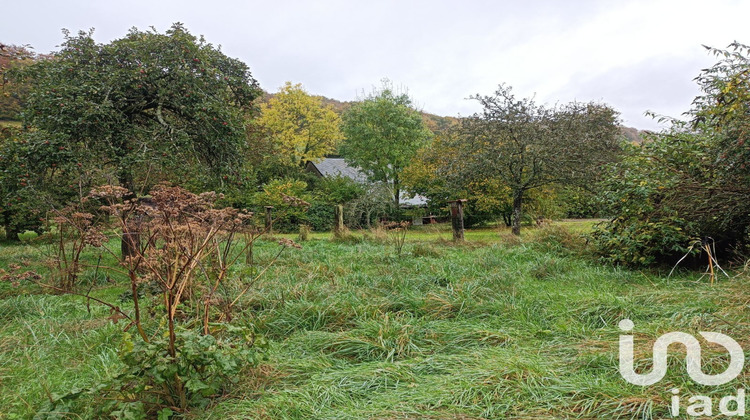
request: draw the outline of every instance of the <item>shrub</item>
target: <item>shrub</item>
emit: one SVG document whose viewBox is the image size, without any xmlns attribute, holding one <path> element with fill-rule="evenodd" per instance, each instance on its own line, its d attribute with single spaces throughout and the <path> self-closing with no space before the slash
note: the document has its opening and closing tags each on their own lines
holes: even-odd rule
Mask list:
<svg viewBox="0 0 750 420">
<path fill-rule="evenodd" d="M 641 265 L 651 264 L 685 254 L 691 242 L 710 238 L 720 251 L 729 249 L 742 250 L 748 242 L 747 232 L 750 227 L 750 214 L 747 210 L 747 203 L 750 198 L 750 150 L 749 143 L 750 113 L 750 46 L 733 43 L 728 50 L 708 49 L 720 59 L 713 67 L 704 70 L 696 79 L 703 93 L 693 101 L 693 108 L 688 114 L 693 117 L 690 124 L 671 119 L 672 127 L 647 139 L 642 146 L 631 146 L 623 161 L 612 166 L 604 186 L 606 204 L 614 219 L 597 230 L 593 236 L 597 249 L 604 258 L 614 262 Z"/>
<path fill-rule="evenodd" d="M 299 235 L 298 237 L 299 241 L 305 241 L 309 240 L 311 230 L 310 226 L 305 224 L 301 224 L 299 227 Z"/>
<path fill-rule="evenodd" d="M 333 227 L 335 218 L 335 214 L 334 205 L 328 203 L 317 201 L 313 201 L 307 211 L 307 222 L 313 231 L 320 232 L 330 231 Z"/>
<path fill-rule="evenodd" d="M 121 346 L 120 357 L 125 366 L 124 371 L 111 380 L 86 391 L 75 391 L 44 405 L 38 415 L 52 416 L 69 411 L 76 402 L 77 398 L 86 393 L 93 395 L 95 403 L 82 409 L 87 418 L 105 418 L 109 417 L 126 418 L 169 418 L 180 407 L 206 407 L 212 398 L 223 395 L 228 391 L 227 386 L 238 381 L 240 373 L 259 363 L 264 342 L 257 342 L 250 328 L 227 325 L 225 333 L 220 335 L 205 335 L 190 329 L 178 328 L 175 334 L 175 344 L 179 351 L 179 357 L 175 358 L 168 353 L 169 337 L 155 336 L 148 342 L 135 338 L 126 332 Z"/>
<path fill-rule="evenodd" d="M 257 209 L 261 210 L 266 206 L 273 206 L 273 222 L 275 230 L 285 232 L 294 232 L 297 228 L 299 224 L 308 222 L 308 218 L 306 213 L 311 199 L 309 195 L 306 191 L 307 185 L 304 181 L 297 180 L 289 178 L 273 180 L 263 186 L 263 191 L 256 194 L 254 200 Z"/>
<path fill-rule="evenodd" d="M 648 265 L 671 258 L 676 255 L 684 255 L 692 239 L 701 235 L 702 231 L 697 224 L 689 220 L 691 206 L 698 205 L 694 197 L 681 190 L 686 187 L 688 173 L 698 171 L 705 162 L 708 139 L 696 137 L 687 132 L 680 135 L 657 136 L 642 146 L 631 146 L 622 161 L 611 166 L 602 196 L 614 218 L 608 222 L 597 225 L 591 237 L 598 254 L 610 262 L 632 265 Z"/>
<path fill-rule="evenodd" d="M 592 218 L 601 217 L 604 213 L 604 205 L 597 195 L 590 191 L 579 187 L 571 187 L 561 188 L 559 192 L 559 201 L 561 201 L 562 210 L 566 217 L 571 218 Z"/>
</svg>

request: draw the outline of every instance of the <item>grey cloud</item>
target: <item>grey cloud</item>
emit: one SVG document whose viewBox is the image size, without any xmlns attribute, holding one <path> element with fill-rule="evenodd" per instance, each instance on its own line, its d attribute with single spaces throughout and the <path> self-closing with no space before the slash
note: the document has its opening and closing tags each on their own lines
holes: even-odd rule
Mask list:
<svg viewBox="0 0 750 420">
<path fill-rule="evenodd" d="M 661 57 L 652 57 L 641 62 L 608 70 L 594 75 L 579 74 L 572 78 L 563 90 L 554 93 L 556 97 L 574 99 L 584 101 L 592 100 L 605 102 L 613 106 L 621 112 L 626 125 L 634 126 L 643 129 L 656 129 L 660 127 L 656 121 L 643 115 L 647 111 L 680 119 L 683 113 L 689 110 L 692 100 L 699 92 L 698 87 L 693 80 L 700 70 L 711 63 L 711 59 L 704 57 L 663 56 Z"/>
</svg>

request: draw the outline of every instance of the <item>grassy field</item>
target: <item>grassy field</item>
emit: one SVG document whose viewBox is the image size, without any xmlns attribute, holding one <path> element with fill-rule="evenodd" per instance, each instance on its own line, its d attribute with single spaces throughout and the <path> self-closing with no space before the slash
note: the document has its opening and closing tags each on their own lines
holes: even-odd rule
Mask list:
<svg viewBox="0 0 750 420">
<path fill-rule="evenodd" d="M 0 120 L 0 127 L 6 126 L 9 127 L 21 127 L 22 125 L 23 124 L 19 121 L 16 121 Z"/>
<path fill-rule="evenodd" d="M 633 271 L 601 265 L 577 254 L 584 242 L 577 235 L 590 229 L 592 222 L 566 222 L 557 227 L 525 231 L 522 242 L 493 228 L 468 231 L 466 244 L 453 244 L 446 226 L 426 226 L 410 232 L 400 257 L 382 235 L 355 233 L 346 241 L 332 241 L 329 234 L 313 234 L 300 250 L 288 250 L 243 303 L 243 315 L 269 340 L 268 359 L 247 374 L 232 392 L 205 409 L 190 412 L 187 419 L 334 419 L 669 418 L 670 389 L 680 388 L 684 412 L 689 397 L 698 394 L 712 396 L 716 413 L 719 398 L 750 385 L 748 374 L 722 387 L 697 387 L 686 374 L 680 349 L 674 350 L 666 379 L 646 388 L 627 384 L 618 374 L 618 321 L 625 317 L 634 320 L 638 365 L 647 369 L 652 340 L 668 331 L 718 331 L 734 337 L 746 349 L 750 348 L 750 328 L 747 318 L 750 290 L 747 276 L 737 272 L 711 286 L 699 273 L 679 272 L 668 279 L 666 273 Z M 116 374 L 120 367 L 117 354 L 123 327 L 107 321 L 108 309 L 92 304 L 89 311 L 81 297 L 19 292 L 7 283 L 0 283 L 0 418 L 29 418 L 47 398 Z M 32 245 L 0 245 L 0 268 L 17 261 L 42 261 L 45 247 Z M 125 286 L 90 277 L 97 297 L 117 301 Z M 705 346 L 703 362 L 707 368 L 723 372 L 727 359 L 718 349 Z M 270 259 L 275 247 L 265 241 L 258 246 L 257 259 Z"/>
</svg>

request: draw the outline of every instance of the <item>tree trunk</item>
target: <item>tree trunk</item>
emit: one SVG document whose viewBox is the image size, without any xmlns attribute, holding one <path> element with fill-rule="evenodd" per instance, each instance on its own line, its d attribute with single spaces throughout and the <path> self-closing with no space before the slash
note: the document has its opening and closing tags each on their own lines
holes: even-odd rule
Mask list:
<svg viewBox="0 0 750 420">
<path fill-rule="evenodd" d="M 19 229 L 11 227 L 11 223 L 4 224 L 4 228 L 6 236 L 6 240 L 14 242 L 18 242 L 19 238 L 18 234 L 23 233 Z"/>
<path fill-rule="evenodd" d="M 368 209 L 366 212 L 366 225 L 367 229 L 371 229 L 372 227 L 371 219 L 372 211 L 372 207 L 368 207 Z"/>
<path fill-rule="evenodd" d="M 400 185 L 399 178 L 396 176 L 393 181 L 393 185 L 394 197 L 395 207 L 397 211 L 400 207 Z"/>
<path fill-rule="evenodd" d="M 504 212 L 502 215 L 503 221 L 506 227 L 511 227 L 512 225 L 512 212 Z"/>
<path fill-rule="evenodd" d="M 513 204 L 512 227 L 512 233 L 515 235 L 520 236 L 522 212 L 523 190 L 516 190 L 513 194 Z"/>
<path fill-rule="evenodd" d="M 121 257 L 123 260 L 127 257 L 134 256 L 139 252 L 140 236 L 138 221 L 127 220 L 128 215 L 123 215 L 124 219 L 123 222 L 123 226 L 125 226 L 125 231 L 122 232 L 121 243 Z M 134 181 L 131 173 L 125 169 L 121 169 L 118 174 L 118 179 L 120 186 L 127 189 L 128 191 L 127 195 L 123 197 L 123 200 L 134 200 L 137 198 L 134 190 Z"/>
</svg>

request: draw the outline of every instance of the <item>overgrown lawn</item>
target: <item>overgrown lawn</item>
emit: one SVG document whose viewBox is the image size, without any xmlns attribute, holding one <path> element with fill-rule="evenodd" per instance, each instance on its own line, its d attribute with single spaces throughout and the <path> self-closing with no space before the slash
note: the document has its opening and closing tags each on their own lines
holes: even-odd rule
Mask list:
<svg viewBox="0 0 750 420">
<path fill-rule="evenodd" d="M 409 233 L 403 255 L 398 258 L 386 235 L 354 233 L 351 240 L 332 241 L 329 234 L 316 234 L 298 250 L 289 250 L 243 301 L 240 321 L 252 323 L 269 342 L 268 359 L 258 368 L 250 371 L 231 393 L 205 409 L 191 412 L 188 418 L 262 418 L 267 419 L 382 418 L 659 418 L 668 417 L 669 389 L 680 388 L 685 401 L 694 393 L 722 397 L 750 384 L 748 375 L 717 389 L 696 387 L 686 375 L 682 357 L 675 351 L 667 378 L 653 387 L 628 385 L 618 374 L 618 322 L 625 317 L 634 321 L 639 360 L 650 358 L 651 341 L 667 331 L 720 331 L 737 339 L 746 350 L 750 345 L 746 315 L 750 293 L 745 276 L 737 275 L 711 286 L 699 274 L 680 272 L 670 278 L 658 272 L 640 272 L 605 266 L 578 255 L 581 244 L 574 233 L 554 227 L 528 233 L 520 243 L 492 229 L 467 232 L 467 244 L 450 243 L 450 231 L 437 225 Z M 107 321 L 108 309 L 80 297 L 42 294 L 1 284 L 0 293 L 0 418 L 29 418 L 46 399 L 116 374 L 120 366 L 117 356 L 123 325 Z M 40 245 L 1 246 L 0 268 L 20 260 L 39 261 L 44 257 Z M 125 286 L 89 276 L 96 296 L 116 303 Z M 258 262 L 270 259 L 276 246 L 270 241 L 259 244 L 255 257 Z M 719 372 L 726 362 L 718 349 L 712 348 L 704 359 Z M 583 230 L 578 224 L 565 224 L 575 232 Z"/>
</svg>

